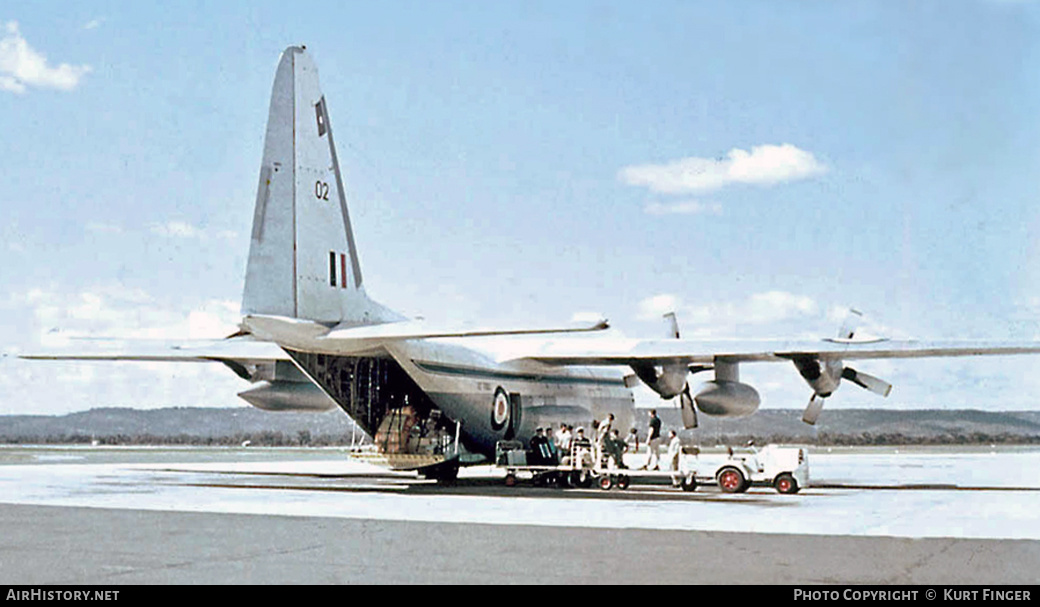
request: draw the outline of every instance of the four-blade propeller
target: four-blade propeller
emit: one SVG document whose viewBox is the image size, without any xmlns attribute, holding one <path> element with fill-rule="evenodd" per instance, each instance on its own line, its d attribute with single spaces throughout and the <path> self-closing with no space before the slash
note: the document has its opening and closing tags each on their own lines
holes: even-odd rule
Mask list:
<svg viewBox="0 0 1040 607">
<path fill-rule="evenodd" d="M 833 360 L 821 361 L 814 357 L 794 358 L 794 363 L 803 377 L 813 389 L 813 393 L 802 417 L 802 421 L 814 426 L 823 408 L 825 399 L 830 396 L 843 378 L 876 394 L 887 397 L 891 391 L 892 385 L 881 379 L 844 365 L 841 360 Z M 862 319 L 862 313 L 855 309 L 850 309 L 838 333 L 836 341 L 852 341 L 859 323 Z"/>
</svg>

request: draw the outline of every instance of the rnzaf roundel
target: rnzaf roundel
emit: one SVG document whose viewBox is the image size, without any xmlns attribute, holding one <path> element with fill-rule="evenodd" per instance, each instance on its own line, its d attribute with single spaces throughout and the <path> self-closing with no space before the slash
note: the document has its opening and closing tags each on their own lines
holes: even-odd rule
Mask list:
<svg viewBox="0 0 1040 607">
<path fill-rule="evenodd" d="M 500 386 L 496 388 L 491 413 L 491 420 L 492 428 L 496 431 L 502 430 L 507 424 L 509 420 L 510 408 L 510 404 L 508 396 L 505 390 Z"/>
</svg>

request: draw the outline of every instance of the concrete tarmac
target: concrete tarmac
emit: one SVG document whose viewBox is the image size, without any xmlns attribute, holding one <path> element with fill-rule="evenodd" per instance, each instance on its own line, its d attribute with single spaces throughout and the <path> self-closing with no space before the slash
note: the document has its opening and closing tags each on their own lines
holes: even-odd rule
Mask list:
<svg viewBox="0 0 1040 607">
<path fill-rule="evenodd" d="M 0 584 L 461 584 L 592 584 L 607 581 L 612 584 L 948 584 L 1037 583 L 1040 542 L 1026 540 L 921 539 L 625 529 L 557 528 L 306 517 L 127 510 L 0 504 Z"/>
<path fill-rule="evenodd" d="M 727 495 L 710 486 L 690 494 L 667 487 L 641 486 L 626 491 L 572 490 L 502 486 L 501 479 L 474 476 L 447 488 L 405 475 L 383 473 L 342 461 L 309 460 L 297 453 L 262 452 L 0 449 L 0 490 L 0 584 L 461 584 L 922 584 L 929 585 L 1038 583 L 1040 573 L 1040 511 L 1036 510 L 1038 452 L 970 455 L 816 457 L 819 484 L 793 497 L 758 488 L 745 495 Z"/>
</svg>

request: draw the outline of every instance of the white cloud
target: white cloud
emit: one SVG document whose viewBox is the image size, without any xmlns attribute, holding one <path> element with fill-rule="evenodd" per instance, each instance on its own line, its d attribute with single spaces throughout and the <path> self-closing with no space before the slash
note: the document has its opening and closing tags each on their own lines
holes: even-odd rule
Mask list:
<svg viewBox="0 0 1040 607">
<path fill-rule="evenodd" d="M 0 90 L 12 92 L 21 94 L 25 92 L 25 86 L 13 77 L 7 76 L 0 74 Z"/>
<path fill-rule="evenodd" d="M 577 311 L 572 314 L 570 321 L 573 323 L 595 323 L 604 320 L 605 316 L 601 313 L 589 311 Z"/>
<path fill-rule="evenodd" d="M 659 319 L 665 314 L 672 312 L 676 312 L 681 304 L 681 300 L 677 296 L 670 294 L 658 294 L 642 300 L 639 304 L 638 318 L 641 320 L 652 320 Z"/>
<path fill-rule="evenodd" d="M 90 232 L 104 234 L 119 234 L 123 232 L 123 230 L 121 226 L 113 224 L 107 224 L 102 222 L 90 221 L 85 226 L 86 230 Z"/>
<path fill-rule="evenodd" d="M 812 298 L 781 291 L 769 291 L 751 295 L 742 301 L 687 304 L 679 296 L 672 294 L 659 294 L 642 300 L 638 306 L 637 319 L 645 321 L 659 320 L 667 312 L 675 311 L 683 336 L 693 338 L 739 337 L 744 338 L 776 336 L 781 337 L 816 337 L 819 329 L 826 324 L 826 314 Z"/>
<path fill-rule="evenodd" d="M 186 222 L 174 220 L 163 224 L 157 224 L 151 227 L 151 231 L 157 235 L 180 238 L 203 238 L 203 231 Z"/>
<path fill-rule="evenodd" d="M 722 215 L 722 206 L 717 203 L 704 203 L 694 200 L 683 200 L 685 201 L 672 202 L 668 203 L 656 202 L 648 203 L 644 208 L 644 212 L 651 215 L 692 214 Z"/>
<path fill-rule="evenodd" d="M 736 183 L 767 185 L 802 179 L 824 173 L 827 169 L 813 155 L 790 144 L 754 146 L 750 151 L 734 148 L 723 158 L 714 159 L 691 157 L 664 164 L 628 166 L 620 170 L 618 176 L 625 184 L 644 186 L 655 192 L 670 194 L 694 193 L 712 191 Z"/>
<path fill-rule="evenodd" d="M 80 290 L 70 290 L 54 285 L 0 295 L 0 307 L 7 318 L 19 319 L 17 333 L 4 345 L 4 368 L 0 376 L 0 413 L 54 414 L 105 406 L 128 406 L 138 408 L 169 406 L 243 406 L 234 395 L 247 385 L 221 365 L 160 363 L 103 363 L 18 360 L 14 354 L 50 351 L 103 353 L 156 347 L 132 340 L 214 339 L 235 332 L 239 318 L 237 302 L 224 300 L 173 301 L 157 298 L 142 290 L 116 285 L 102 285 Z"/>
<path fill-rule="evenodd" d="M 155 224 L 150 227 L 150 232 L 157 235 L 172 238 L 205 240 L 210 239 L 234 240 L 237 236 L 237 232 L 230 230 L 223 229 L 219 230 L 200 228 L 193 225 L 187 222 L 178 220 L 173 220 L 162 224 Z"/>
<path fill-rule="evenodd" d="M 83 76 L 93 69 L 88 65 L 76 66 L 64 63 L 55 67 L 49 66 L 45 56 L 31 47 L 20 32 L 17 22 L 11 21 L 0 25 L 0 82 L 0 89 L 16 93 L 23 93 L 30 87 L 52 88 L 67 91 L 76 87 Z"/>
<path fill-rule="evenodd" d="M 797 295 L 782 291 L 770 291 L 751 295 L 746 301 L 707 304 L 698 306 L 689 306 L 683 310 L 688 316 L 688 321 L 697 324 L 767 324 L 799 318 L 807 318 L 819 315 L 819 306 L 810 297 Z"/>
<path fill-rule="evenodd" d="M 98 28 L 105 20 L 102 18 L 96 18 L 86 23 L 82 28 L 86 30 L 90 30 Z"/>
<path fill-rule="evenodd" d="M 240 319 L 238 303 L 230 300 L 207 300 L 191 307 L 159 301 L 143 290 L 115 285 L 101 285 L 77 292 L 67 292 L 52 288 L 35 288 L 25 292 L 9 296 L 0 306 L 9 309 L 26 308 L 30 310 L 36 330 L 41 342 L 49 346 L 65 345 L 69 336 L 89 336 L 134 339 L 196 339 L 219 338 L 234 332 Z"/>
</svg>

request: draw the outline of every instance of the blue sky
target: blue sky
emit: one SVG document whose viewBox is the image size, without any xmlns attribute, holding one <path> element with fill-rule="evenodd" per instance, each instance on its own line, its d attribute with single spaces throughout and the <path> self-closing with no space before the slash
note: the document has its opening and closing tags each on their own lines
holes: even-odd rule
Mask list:
<svg viewBox="0 0 1040 607">
<path fill-rule="evenodd" d="M 674 307 L 686 336 L 830 336 L 849 305 L 865 311 L 872 331 L 897 337 L 1031 339 L 1040 337 L 1040 211 L 1036 204 L 1040 171 L 1040 10 L 1034 2 L 700 2 L 345 2 L 291 9 L 284 3 L 5 2 L 0 14 L 0 271 L 0 349 L 0 413 L 63 412 L 98 406 L 234 405 L 245 384 L 223 369 L 189 365 L 31 363 L 10 358 L 63 335 L 219 336 L 235 330 L 271 81 L 280 51 L 304 43 L 317 61 L 336 136 L 368 293 L 404 314 L 481 324 L 562 323 L 579 313 L 600 312 L 625 336 L 661 336 L 660 313 Z M 1033 358 L 863 363 L 860 367 L 896 384 L 889 400 L 845 387 L 827 406 L 1032 408 L 1040 397 Z M 749 365 L 741 376 L 762 391 L 764 407 L 802 407 L 810 392 L 788 365 Z"/>
</svg>

